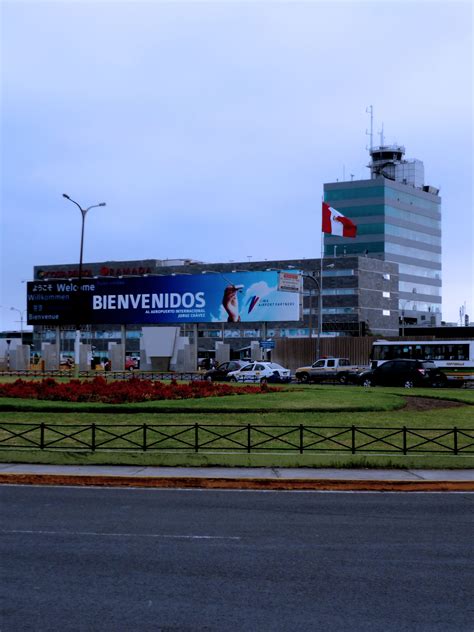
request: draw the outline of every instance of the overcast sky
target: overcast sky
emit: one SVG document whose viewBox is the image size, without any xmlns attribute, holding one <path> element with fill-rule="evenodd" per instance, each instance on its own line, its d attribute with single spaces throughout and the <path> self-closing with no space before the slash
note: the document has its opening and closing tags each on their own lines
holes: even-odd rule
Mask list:
<svg viewBox="0 0 474 632">
<path fill-rule="evenodd" d="M 190 258 L 210 262 L 318 257 L 321 251 L 320 212 L 324 182 L 368 178 L 369 106 L 374 106 L 374 144 L 379 144 L 382 124 L 385 142 L 404 144 L 407 157 L 424 161 L 426 183 L 440 188 L 443 217 L 443 319 L 456 322 L 463 303 L 474 321 L 474 222 L 472 186 L 473 124 L 473 22 L 472 3 L 423 1 L 332 2 L 202 2 L 40 1 L 4 0 L 1 4 L 1 316 L 0 329 L 20 329 L 18 311 L 26 308 L 26 280 L 32 279 L 34 265 L 73 263 L 79 260 L 81 217 L 79 210 L 61 196 L 64 191 L 85 207 L 105 200 L 107 207 L 94 209 L 87 216 L 83 261 Z"/>
</svg>

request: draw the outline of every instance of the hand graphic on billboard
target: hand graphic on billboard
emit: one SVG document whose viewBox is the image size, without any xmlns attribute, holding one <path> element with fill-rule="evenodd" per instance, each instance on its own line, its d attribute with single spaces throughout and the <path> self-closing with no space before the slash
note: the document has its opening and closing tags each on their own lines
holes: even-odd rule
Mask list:
<svg viewBox="0 0 474 632">
<path fill-rule="evenodd" d="M 243 287 L 243 286 L 228 285 L 225 289 L 222 304 L 228 315 L 227 322 L 240 322 L 241 319 L 239 313 L 238 297 L 237 294 Z"/>
</svg>

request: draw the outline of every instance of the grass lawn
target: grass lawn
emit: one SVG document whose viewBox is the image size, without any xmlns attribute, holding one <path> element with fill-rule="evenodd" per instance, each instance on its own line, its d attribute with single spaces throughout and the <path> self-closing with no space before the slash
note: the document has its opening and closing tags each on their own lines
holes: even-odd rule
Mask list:
<svg viewBox="0 0 474 632">
<path fill-rule="evenodd" d="M 404 426 L 418 430 L 459 428 L 465 430 L 474 428 L 474 390 L 460 389 L 417 389 L 375 388 L 367 389 L 353 386 L 312 385 L 308 386 L 290 386 L 277 393 L 168 401 L 158 401 L 122 405 L 88 404 L 0 398 L 0 414 L 2 423 L 63 424 L 68 427 L 77 424 L 106 424 L 113 433 L 125 425 L 153 424 L 174 426 L 174 431 L 183 424 L 241 425 L 245 424 L 286 427 L 302 425 L 317 427 L 317 432 L 331 434 L 321 429 L 326 426 L 345 428 L 353 425 L 368 428 L 400 428 Z M 117 451 L 75 452 L 71 450 L 0 450 L 0 460 L 4 462 L 36 462 L 66 464 L 88 464 L 97 463 L 143 465 L 185 465 L 259 466 L 386 467 L 466 468 L 474 466 L 474 454 L 443 455 L 434 453 L 420 454 L 384 453 L 384 444 L 380 444 L 380 454 L 358 454 L 331 452 L 331 442 L 326 452 L 297 453 L 264 453 L 228 452 L 196 453 L 191 449 L 181 452 L 131 452 L 117 440 Z M 410 406 L 404 407 L 410 397 L 450 400 L 462 404 L 454 407 L 417 410 Z M 266 446 L 269 452 L 285 445 L 271 440 Z M 348 435 L 340 438 L 341 444 L 348 445 Z M 216 446 L 228 447 L 225 439 Z M 396 437 L 393 441 L 398 446 L 402 437 Z M 463 438 L 463 447 L 469 438 Z"/>
</svg>

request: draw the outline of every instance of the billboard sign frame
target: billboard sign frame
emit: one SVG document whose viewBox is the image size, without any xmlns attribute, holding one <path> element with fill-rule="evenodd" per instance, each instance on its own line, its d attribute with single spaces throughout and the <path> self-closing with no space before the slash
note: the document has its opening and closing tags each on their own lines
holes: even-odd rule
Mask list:
<svg viewBox="0 0 474 632">
<path fill-rule="evenodd" d="M 301 312 L 300 293 L 293 288 L 297 287 L 299 274 L 294 271 L 260 271 L 164 275 L 137 277 L 83 279 L 79 285 L 78 280 L 43 280 L 27 282 L 27 325 L 61 325 L 140 324 L 169 324 L 210 323 L 299 321 Z M 286 275 L 283 286 L 288 290 L 281 290 L 281 275 Z"/>
</svg>

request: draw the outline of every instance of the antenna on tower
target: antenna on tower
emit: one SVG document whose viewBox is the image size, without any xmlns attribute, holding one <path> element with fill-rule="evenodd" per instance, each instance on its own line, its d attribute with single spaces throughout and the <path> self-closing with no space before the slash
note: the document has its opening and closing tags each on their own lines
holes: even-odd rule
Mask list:
<svg viewBox="0 0 474 632">
<path fill-rule="evenodd" d="M 383 147 L 384 145 L 384 126 L 382 122 L 382 127 L 380 133 L 380 146 Z"/>
<path fill-rule="evenodd" d="M 370 151 L 372 151 L 373 147 L 373 106 L 371 105 L 366 108 L 366 113 L 370 113 L 370 131 L 369 133 L 366 129 L 366 135 L 369 135 L 370 139 Z"/>
</svg>

